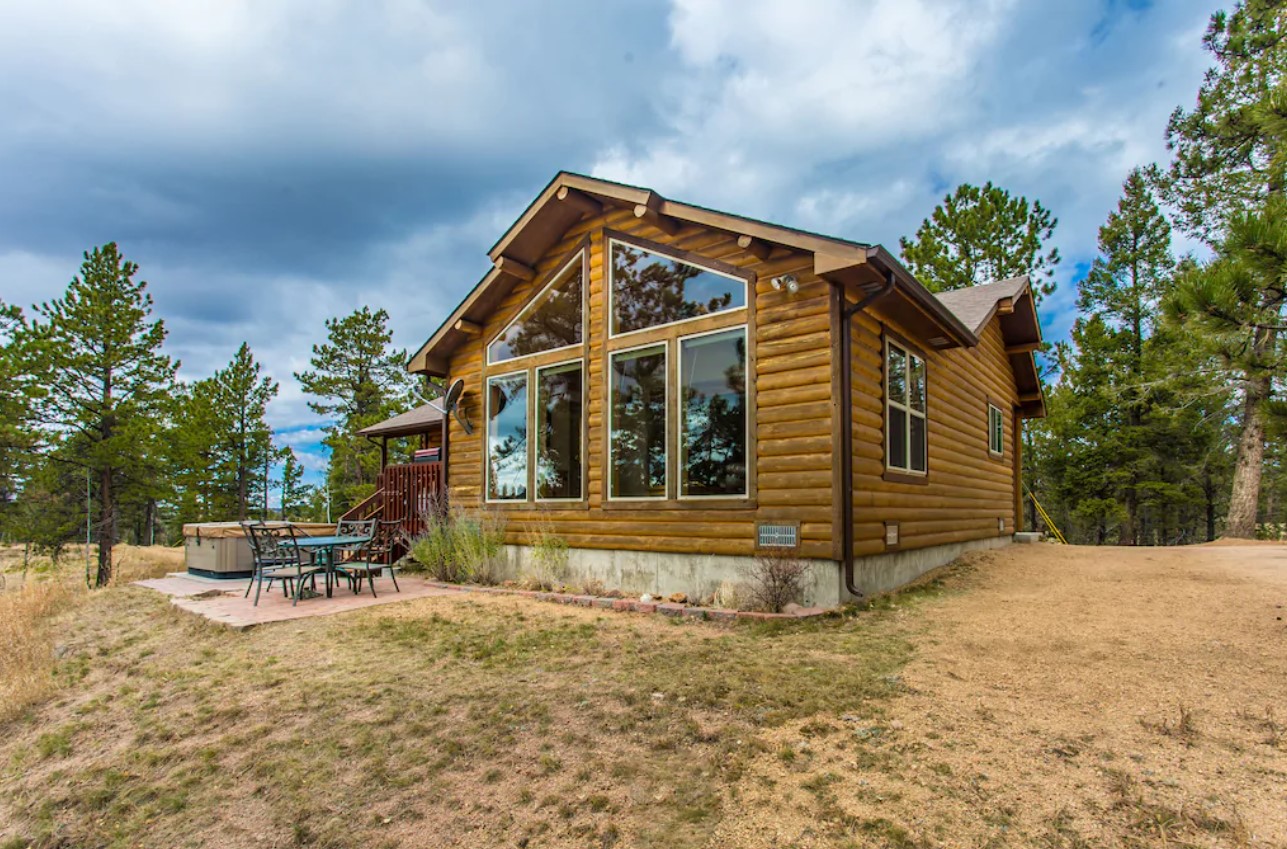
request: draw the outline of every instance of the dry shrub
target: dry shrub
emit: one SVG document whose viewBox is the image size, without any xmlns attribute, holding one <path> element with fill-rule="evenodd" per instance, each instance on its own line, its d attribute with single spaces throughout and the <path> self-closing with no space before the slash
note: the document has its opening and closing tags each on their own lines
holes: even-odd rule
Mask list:
<svg viewBox="0 0 1287 849">
<path fill-rule="evenodd" d="M 426 530 L 410 542 L 410 555 L 432 578 L 452 583 L 495 583 L 495 562 L 504 546 L 504 521 L 495 511 L 468 512 L 460 509 L 453 509 L 444 514 L 430 514 L 426 520 Z"/>
<path fill-rule="evenodd" d="M 520 578 L 520 582 L 525 588 L 537 590 L 552 590 L 563 585 L 568 576 L 569 558 L 569 547 L 566 539 L 557 533 L 547 516 L 543 515 L 528 528 L 529 543 L 528 568 Z"/>
<path fill-rule="evenodd" d="M 738 609 L 742 607 L 748 594 L 746 585 L 724 580 L 711 596 L 711 603 L 714 607 L 728 609 Z"/>
<path fill-rule="evenodd" d="M 28 581 L 22 586 L 0 594 L 0 721 L 11 719 L 29 705 L 43 698 L 53 687 L 52 669 L 55 664 L 53 618 L 71 606 L 84 592 L 76 583 L 62 580 Z"/>
<path fill-rule="evenodd" d="M 802 603 L 805 586 L 812 570 L 809 563 L 787 552 L 767 551 L 757 554 L 754 561 L 745 571 L 747 576 L 745 606 L 770 612 L 781 612 L 787 604 Z"/>
</svg>

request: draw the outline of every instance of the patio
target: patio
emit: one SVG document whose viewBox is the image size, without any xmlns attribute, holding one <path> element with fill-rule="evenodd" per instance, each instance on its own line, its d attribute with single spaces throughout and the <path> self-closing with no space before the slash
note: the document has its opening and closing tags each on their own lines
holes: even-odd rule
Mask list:
<svg viewBox="0 0 1287 849">
<path fill-rule="evenodd" d="M 391 585 L 380 586 L 378 597 L 373 597 L 368 590 L 356 595 L 344 587 L 337 588 L 332 597 L 304 598 L 297 605 L 275 585 L 272 592 L 265 591 L 256 606 L 244 595 L 248 579 L 239 580 L 211 579 L 183 573 L 173 573 L 163 578 L 144 580 L 134 583 L 169 596 L 172 604 L 179 608 L 235 630 L 243 630 L 262 624 L 324 616 L 380 605 L 434 596 L 459 595 L 453 591 L 442 588 L 414 575 L 399 575 L 400 592 L 394 591 Z"/>
</svg>

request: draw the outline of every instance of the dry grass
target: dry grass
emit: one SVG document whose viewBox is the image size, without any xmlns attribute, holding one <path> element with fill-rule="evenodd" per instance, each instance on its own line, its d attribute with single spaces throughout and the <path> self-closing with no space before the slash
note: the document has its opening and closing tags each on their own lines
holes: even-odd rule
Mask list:
<svg viewBox="0 0 1287 849">
<path fill-rule="evenodd" d="M 1287 844 L 1281 789 L 1287 780 L 1282 722 L 1274 712 L 1287 662 L 1281 652 L 1285 549 L 1174 551 L 1035 550 L 1018 548 L 985 556 L 910 593 L 877 599 L 866 612 L 821 620 L 731 628 L 481 596 L 436 597 L 234 633 L 174 610 L 162 596 L 129 586 L 86 595 L 58 628 L 66 653 L 52 669 L 57 688 L 0 729 L 0 847 L 266 846 L 887 847 L 1158 847 L 1275 847 Z"/>
<path fill-rule="evenodd" d="M 11 591 L 0 593 L 0 722 L 11 719 L 50 693 L 54 685 L 52 672 L 55 662 L 55 625 L 58 615 L 70 607 L 85 591 L 64 580 L 30 581 Z"/>
<path fill-rule="evenodd" d="M 251 845 L 370 846 L 420 845 L 703 846 L 734 800 L 728 794 L 769 730 L 808 717 L 874 709 L 893 692 L 910 648 L 904 627 L 883 611 L 833 619 L 731 628 L 546 605 L 512 598 L 438 597 L 234 634 L 174 610 L 160 594 L 126 586 L 90 595 L 65 635 L 69 650 L 55 670 L 64 686 L 40 709 L 0 730 L 0 845 L 97 846 Z"/>
</svg>

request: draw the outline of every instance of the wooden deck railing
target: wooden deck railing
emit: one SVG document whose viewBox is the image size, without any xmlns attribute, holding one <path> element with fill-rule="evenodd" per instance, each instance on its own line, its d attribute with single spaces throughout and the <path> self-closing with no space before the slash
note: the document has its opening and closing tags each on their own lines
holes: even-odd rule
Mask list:
<svg viewBox="0 0 1287 849">
<path fill-rule="evenodd" d="M 423 532 L 425 518 L 434 508 L 434 504 L 445 497 L 440 463 L 417 463 L 386 466 L 379 475 L 376 492 L 345 513 L 342 518 L 361 520 L 375 518 L 385 521 L 398 521 L 402 532 L 409 537 Z"/>
</svg>

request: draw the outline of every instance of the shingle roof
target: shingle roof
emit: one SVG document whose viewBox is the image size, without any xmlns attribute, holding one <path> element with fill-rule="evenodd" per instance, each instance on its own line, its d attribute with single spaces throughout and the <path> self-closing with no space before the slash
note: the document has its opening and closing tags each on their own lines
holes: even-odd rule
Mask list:
<svg viewBox="0 0 1287 849">
<path fill-rule="evenodd" d="M 1021 275 L 1001 281 L 944 292 L 936 293 L 935 297 L 955 315 L 967 327 L 977 335 L 995 312 L 999 302 L 1004 299 L 1016 297 L 1029 286 L 1029 275 Z"/>
<path fill-rule="evenodd" d="M 360 430 L 357 433 L 364 436 L 385 436 L 390 437 L 410 435 L 425 432 L 441 423 L 443 416 L 442 412 L 430 404 L 425 404 L 411 410 Z"/>
</svg>

